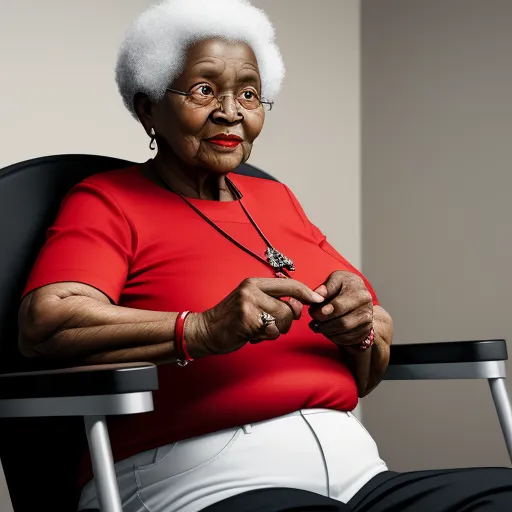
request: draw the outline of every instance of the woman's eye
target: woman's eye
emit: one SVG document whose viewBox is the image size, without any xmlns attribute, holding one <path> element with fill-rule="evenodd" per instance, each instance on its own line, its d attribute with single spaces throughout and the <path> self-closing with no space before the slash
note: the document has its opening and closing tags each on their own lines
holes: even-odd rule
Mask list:
<svg viewBox="0 0 512 512">
<path fill-rule="evenodd" d="M 207 96 L 213 93 L 213 91 L 211 87 L 207 85 L 201 85 L 198 90 L 203 95 Z"/>
</svg>

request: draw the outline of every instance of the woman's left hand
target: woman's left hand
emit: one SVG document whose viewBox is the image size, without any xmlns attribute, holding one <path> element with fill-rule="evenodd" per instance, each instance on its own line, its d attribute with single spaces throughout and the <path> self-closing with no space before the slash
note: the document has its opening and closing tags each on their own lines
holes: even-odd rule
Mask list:
<svg viewBox="0 0 512 512">
<path fill-rule="evenodd" d="M 373 303 L 371 294 L 367 289 L 363 280 L 354 273 L 346 271 L 334 271 L 324 283 L 314 291 L 325 297 L 325 301 L 320 304 L 310 306 L 309 313 L 313 319 L 309 325 L 314 332 L 322 333 L 329 339 L 340 346 L 347 346 L 359 344 L 368 337 L 373 326 Z"/>
</svg>

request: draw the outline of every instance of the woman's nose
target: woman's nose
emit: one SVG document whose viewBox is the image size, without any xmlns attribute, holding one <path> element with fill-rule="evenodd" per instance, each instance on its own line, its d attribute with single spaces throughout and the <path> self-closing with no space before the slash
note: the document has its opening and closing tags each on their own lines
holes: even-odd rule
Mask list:
<svg viewBox="0 0 512 512">
<path fill-rule="evenodd" d="M 238 103 L 232 94 L 226 94 L 216 98 L 218 99 L 219 107 L 215 113 L 215 114 L 224 118 L 229 122 L 235 122 L 243 117 L 240 112 L 240 107 Z"/>
</svg>

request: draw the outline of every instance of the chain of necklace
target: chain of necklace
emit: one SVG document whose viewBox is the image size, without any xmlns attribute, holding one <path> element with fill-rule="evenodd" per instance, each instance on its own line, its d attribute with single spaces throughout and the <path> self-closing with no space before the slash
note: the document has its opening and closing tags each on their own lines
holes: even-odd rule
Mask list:
<svg viewBox="0 0 512 512">
<path fill-rule="evenodd" d="M 277 277 L 290 277 L 288 273 L 295 270 L 293 261 L 288 258 L 276 249 L 269 241 L 250 214 L 242 202 L 242 194 L 234 184 L 226 176 L 226 182 L 233 196 L 238 200 L 241 207 L 248 219 L 267 246 L 266 255 L 265 259 L 239 242 L 225 231 L 193 204 L 182 194 L 178 192 L 161 176 L 157 172 L 153 170 L 153 172 L 159 181 L 167 188 L 176 194 L 197 214 L 211 226 L 227 239 L 240 249 L 272 268 Z"/>
</svg>

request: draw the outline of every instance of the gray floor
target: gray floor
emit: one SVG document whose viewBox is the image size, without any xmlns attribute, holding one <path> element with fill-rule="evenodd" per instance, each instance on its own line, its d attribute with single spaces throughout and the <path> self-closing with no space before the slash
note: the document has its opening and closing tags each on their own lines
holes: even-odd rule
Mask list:
<svg viewBox="0 0 512 512">
<path fill-rule="evenodd" d="M 13 512 L 13 511 L 9 495 L 5 481 L 4 475 L 0 462 L 0 512 Z"/>
</svg>

